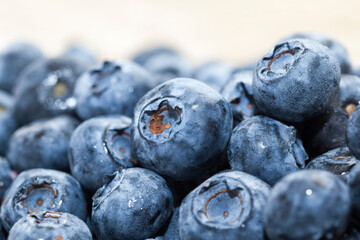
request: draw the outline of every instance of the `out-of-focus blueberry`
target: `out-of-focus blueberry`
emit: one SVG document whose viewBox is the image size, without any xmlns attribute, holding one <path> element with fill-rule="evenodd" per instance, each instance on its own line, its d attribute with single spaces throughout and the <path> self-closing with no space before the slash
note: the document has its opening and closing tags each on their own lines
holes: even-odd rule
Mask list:
<svg viewBox="0 0 360 240">
<path fill-rule="evenodd" d="M 350 116 L 355 109 L 358 104 L 359 106 L 360 98 L 360 77 L 353 75 L 342 75 L 340 82 L 340 98 L 339 96 L 340 104 L 341 108 L 345 110 L 349 116 Z"/>
<path fill-rule="evenodd" d="M 179 55 L 175 50 L 169 47 L 164 46 L 161 46 L 157 47 L 150 48 L 143 50 L 136 55 L 132 60 L 142 66 L 149 60 L 153 57 L 157 55 L 167 54 L 171 55 Z"/>
<path fill-rule="evenodd" d="M 243 120 L 253 116 L 257 112 L 257 108 L 254 101 L 252 87 L 253 71 L 243 70 L 245 71 L 240 71 L 232 76 L 229 81 L 225 84 L 220 92 L 223 97 L 228 101 L 232 109 L 234 127 Z"/>
<path fill-rule="evenodd" d="M 344 148 L 340 148 L 334 149 L 323 154 L 317 157 L 312 160 L 307 164 L 306 169 L 313 169 L 324 170 L 332 172 L 333 174 L 340 175 L 346 177 L 351 169 L 359 161 L 354 157 L 352 156 L 348 148 L 346 147 L 342 147 Z"/>
<path fill-rule="evenodd" d="M 23 125 L 37 119 L 46 117 L 55 116 L 65 113 L 74 113 L 76 105 L 76 101 L 73 95 L 73 90 L 75 82 L 80 74 L 84 72 L 87 68 L 83 63 L 72 58 L 63 58 L 46 59 L 33 64 L 22 73 L 20 77 L 19 82 L 15 89 L 15 116 L 19 123 Z"/>
<path fill-rule="evenodd" d="M 232 115 L 230 107 L 224 98 L 215 90 L 202 82 L 193 79 L 177 78 L 166 82 L 156 87 L 150 91 L 137 103 L 135 111 L 133 132 L 131 136 L 133 153 L 140 165 L 161 174 L 177 180 L 189 180 L 199 176 L 219 163 L 220 158 L 226 147 L 231 134 L 232 124 Z"/>
<path fill-rule="evenodd" d="M 106 184 L 96 192 L 93 198 L 92 217 L 92 222 L 96 236 L 100 239 L 112 239 L 123 240 L 127 239 L 138 240 L 148 238 L 154 235 L 162 226 L 170 215 L 173 209 L 173 200 L 171 192 L 163 178 L 150 170 L 139 168 L 128 168 L 114 173 Z"/>
<path fill-rule="evenodd" d="M 18 42 L 20 43 L 14 43 L 7 47 L 4 51 L 0 53 L 0 89 L 4 90 L 10 93 L 16 85 L 21 72 L 28 66 L 32 63 L 43 58 L 42 52 L 36 47 L 30 44 L 26 43 Z"/>
<path fill-rule="evenodd" d="M 81 61 L 86 65 L 90 67 L 95 64 L 96 64 L 97 60 L 96 56 L 86 48 L 78 45 L 71 45 L 64 51 L 63 56 L 66 57 L 74 58 L 79 61 Z"/>
<path fill-rule="evenodd" d="M 271 240 L 304 239 L 335 239 L 345 233 L 349 219 L 351 203 L 350 198 L 349 189 L 345 183 L 335 175 L 329 172 L 320 170 L 303 170 L 288 175 L 276 184 L 272 190 L 265 206 L 264 217 L 266 234 Z"/>
<path fill-rule="evenodd" d="M 332 53 L 338 61 L 340 63 L 341 71 L 344 75 L 351 72 L 351 63 L 350 58 L 346 49 L 342 44 L 335 40 L 330 37 L 320 33 L 298 33 L 293 35 L 286 38 L 287 39 L 298 39 L 296 38 L 305 39 L 309 39 L 317 41 L 329 48 Z"/>
<path fill-rule="evenodd" d="M 77 217 L 71 214 L 67 213 L 47 211 L 41 211 L 37 212 L 34 212 L 24 216 L 18 221 L 14 225 L 11 229 L 9 233 L 8 240 L 25 240 L 54 239 L 56 240 L 71 239 L 92 240 L 91 232 L 90 231 L 84 222 Z"/>
<path fill-rule="evenodd" d="M 232 73 L 232 68 L 228 65 L 220 62 L 212 61 L 213 62 L 208 62 L 195 69 L 193 74 L 193 78 L 201 81 L 212 87 L 219 92 L 224 85 L 229 80 Z"/>
<path fill-rule="evenodd" d="M 348 177 L 347 182 L 350 188 L 351 197 L 352 201 L 352 213 L 353 217 L 359 220 L 360 220 L 360 164 L 358 163 L 351 169 L 349 174 Z"/>
<path fill-rule="evenodd" d="M 112 62 L 106 61 L 86 72 L 80 77 L 75 86 L 74 94 L 77 104 L 76 111 L 80 118 L 85 120 L 95 116 L 103 115 L 120 114 L 133 117 L 134 107 L 138 100 L 155 85 L 152 76 L 144 69 L 140 66 L 130 61 L 116 61 Z"/>
<path fill-rule="evenodd" d="M 352 113 L 349 118 L 346 135 L 347 144 L 350 151 L 357 159 L 360 159 L 360 106 L 358 105 L 354 111 Z"/>
<path fill-rule="evenodd" d="M 284 125 L 280 122 L 270 118 L 262 116 L 255 116 L 245 120 L 235 127 L 232 133 L 227 152 L 228 158 L 232 169 L 246 172 L 258 177 L 273 186 L 279 179 L 288 174 L 305 167 L 305 162 L 308 157 L 304 149 L 301 141 L 297 136 L 296 128 Z"/>
<path fill-rule="evenodd" d="M 8 148 L 9 139 L 17 127 L 17 123 L 14 117 L 13 116 L 14 98 L 10 95 L 0 90 L 0 155 L 4 156 Z"/>
<path fill-rule="evenodd" d="M 4 197 L 1 207 L 1 221 L 6 231 L 9 231 L 16 222 L 24 216 L 35 211 L 46 210 L 58 212 L 67 212 L 75 215 L 84 221 L 87 215 L 86 206 L 86 201 L 80 185 L 72 176 L 66 173 L 54 170 L 46 169 L 32 169 L 20 173 L 9 188 Z"/>
<path fill-rule="evenodd" d="M 86 121 L 79 125 L 71 136 L 69 152 L 70 167 L 72 175 L 79 181 L 84 188 L 90 192 L 94 192 L 103 185 L 103 180 L 105 176 L 112 173 L 122 167 L 133 167 L 135 163 L 131 156 L 130 136 L 131 119 L 125 116 L 115 115 L 111 116 L 105 116 L 93 118 Z"/>
<path fill-rule="evenodd" d="M 179 213 L 179 223 L 180 239 L 205 239 L 209 240 L 236 239 L 247 239 L 260 240 L 264 239 L 263 226 L 263 211 L 265 203 L 270 191 L 269 185 L 254 176 L 238 171 L 224 171 L 215 175 L 207 180 L 190 193 L 182 202 Z"/>
<path fill-rule="evenodd" d="M 11 184 L 13 180 L 16 176 L 17 175 L 16 172 L 12 171 L 7 160 L 4 158 L 0 157 L 0 200 L 2 199 L 6 191 Z"/>
<path fill-rule="evenodd" d="M 70 138 L 73 132 L 79 123 L 75 118 L 65 115 L 61 115 L 53 118 L 43 119 L 37 120 L 16 130 L 12 136 L 9 143 L 9 148 L 7 153 L 7 157 L 12 168 L 18 171 L 34 168 L 47 168 L 65 171 L 69 171 L 69 161 L 67 156 L 69 147 Z"/>
<path fill-rule="evenodd" d="M 289 122 L 301 122 L 319 115 L 331 106 L 332 102 L 336 95 L 338 89 L 341 73 L 339 64 L 328 48 L 316 41 L 304 39 L 292 39 L 278 44 L 267 54 L 258 63 L 253 79 L 253 91 L 255 101 L 260 110 L 269 116 L 277 119 Z"/>
</svg>

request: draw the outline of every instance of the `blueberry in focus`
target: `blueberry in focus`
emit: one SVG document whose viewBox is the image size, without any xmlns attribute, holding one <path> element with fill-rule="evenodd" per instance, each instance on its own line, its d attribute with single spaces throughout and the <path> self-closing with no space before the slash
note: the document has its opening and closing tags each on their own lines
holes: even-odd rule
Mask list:
<svg viewBox="0 0 360 240">
<path fill-rule="evenodd" d="M 257 108 L 253 96 L 252 83 L 253 75 L 253 71 L 248 70 L 244 70 L 238 72 L 232 76 L 228 82 L 224 85 L 220 92 L 223 97 L 228 101 L 232 109 L 234 126 L 235 126 L 243 120 L 253 116 L 257 113 Z"/>
<path fill-rule="evenodd" d="M 134 156 L 142 167 L 150 169 L 158 173 L 172 178 L 176 180 L 189 180 L 199 176 L 220 162 L 220 158 L 225 149 L 230 138 L 232 126 L 232 115 L 230 107 L 224 98 L 215 90 L 202 82 L 193 79 L 177 78 L 166 82 L 156 87 L 143 96 L 137 104 L 135 108 L 133 132 L 131 136 L 132 144 L 132 149 Z"/>
<path fill-rule="evenodd" d="M 92 213 L 92 222 L 96 236 L 100 239 L 116 239 L 120 240 L 125 239 L 139 240 L 151 237 L 159 230 L 169 217 L 173 209 L 173 200 L 171 192 L 163 178 L 157 174 L 149 170 L 140 168 L 128 168 L 114 173 L 106 184 L 96 192 L 93 198 Z"/>
<path fill-rule="evenodd" d="M 37 212 L 34 212 L 24 216 L 18 221 L 14 225 L 11 229 L 9 233 L 8 240 L 27 240 L 50 239 L 60 240 L 65 239 L 71 239 L 92 240 L 92 237 L 90 231 L 84 222 L 77 217 L 71 214 L 67 213 L 48 211 L 41 211 Z"/>
<path fill-rule="evenodd" d="M 264 215 L 265 229 L 266 233 L 270 240 L 307 239 L 312 239 L 316 240 L 323 239 L 336 239 L 342 235 L 346 230 L 349 219 L 351 204 L 349 190 L 348 186 L 337 176 L 329 172 L 321 170 L 303 170 L 288 175 L 278 182 L 271 191 L 265 207 Z"/>
<path fill-rule="evenodd" d="M 213 62 L 208 62 L 203 64 L 196 69 L 195 69 L 193 74 L 193 78 L 201 81 L 214 88 L 215 90 L 220 91 L 221 89 L 226 83 L 229 80 L 232 73 L 232 68 L 226 64 L 220 62 L 212 61 Z"/>
<path fill-rule="evenodd" d="M 356 164 L 350 171 L 350 172 L 347 179 L 347 183 L 350 188 L 350 191 L 352 203 L 352 214 L 355 219 L 360 220 L 360 164 Z"/>
<path fill-rule="evenodd" d="M 328 48 L 316 41 L 304 39 L 292 39 L 278 44 L 259 61 L 254 74 L 252 87 L 255 101 L 260 110 L 270 117 L 289 122 L 301 122 L 319 115 L 329 108 L 338 90 L 341 73 L 339 64 Z"/>
<path fill-rule="evenodd" d="M 75 118 L 65 115 L 61 115 L 53 118 L 40 119 L 23 126 L 15 131 L 10 140 L 7 155 L 8 160 L 13 169 L 20 171 L 33 168 L 47 168 L 65 171 L 69 171 L 69 166 L 68 153 L 70 138 L 73 132 L 79 123 Z"/>
<path fill-rule="evenodd" d="M 332 174 L 340 175 L 346 177 L 351 169 L 357 164 L 358 160 L 353 156 L 351 154 L 348 148 L 346 147 L 341 147 L 343 148 L 339 148 L 331 150 L 313 159 L 306 165 L 306 169 L 313 169 L 324 170 L 334 173 Z"/>
<path fill-rule="evenodd" d="M 257 178 L 244 172 L 228 170 L 219 173 L 213 176 L 200 185 L 190 193 L 183 201 L 180 207 L 179 218 L 179 223 L 180 239 L 205 239 L 209 240 L 234 239 L 247 239 L 260 240 L 264 239 L 263 226 L 263 211 L 265 203 L 270 191 L 269 185 Z"/>
<path fill-rule="evenodd" d="M 17 85 L 20 74 L 26 67 L 39 60 L 43 58 L 42 52 L 36 47 L 28 43 L 19 42 L 9 45 L 4 51 L 0 53 L 0 89 L 4 90 L 8 92 L 12 92 L 13 88 Z"/>
<path fill-rule="evenodd" d="M 178 207 L 174 209 L 170 222 L 166 231 L 164 234 L 164 240 L 180 240 L 179 231 L 179 212 L 180 208 Z"/>
<path fill-rule="evenodd" d="M 25 215 L 38 211 L 45 210 L 60 212 L 67 212 L 75 215 L 84 221 L 87 215 L 86 206 L 86 201 L 80 185 L 72 176 L 66 173 L 55 170 L 45 169 L 32 169 L 20 173 L 16 179 L 15 179 L 5 195 L 1 207 L 1 221 L 6 231 L 9 231 L 14 224 Z"/>
<path fill-rule="evenodd" d="M 134 107 L 138 100 L 147 92 L 154 87 L 154 80 L 150 74 L 140 66 L 130 61 L 106 61 L 86 72 L 80 77 L 75 86 L 74 95 L 77 103 L 76 112 L 81 119 L 85 120 L 95 116 L 117 114 L 133 117 Z"/>
<path fill-rule="evenodd" d="M 246 172 L 255 176 L 272 185 L 274 185 L 279 179 L 288 174 L 299 170 L 305 167 L 305 162 L 308 157 L 303 147 L 301 140 L 297 136 L 296 128 L 287 126 L 280 122 L 270 118 L 262 116 L 254 116 L 243 121 L 233 129 L 232 134 L 227 151 L 227 155 L 230 163 L 231 169 Z"/>
<path fill-rule="evenodd" d="M 357 159 L 360 159 L 360 106 L 357 106 L 355 110 L 352 113 L 349 118 L 346 135 L 347 144 L 350 151 Z"/>
<path fill-rule="evenodd" d="M 329 48 L 332 53 L 338 61 L 340 63 L 341 71 L 342 74 L 347 74 L 351 72 L 351 63 L 350 58 L 346 49 L 342 44 L 335 40 L 330 37 L 320 33 L 298 33 L 286 38 L 289 39 L 308 39 L 317 41 Z"/>
<path fill-rule="evenodd" d="M 5 92 L 0 90 L 0 156 L 4 156 L 7 150 L 9 140 L 14 131 L 16 130 L 18 125 L 13 115 L 14 101 L 14 97 Z"/>
<path fill-rule="evenodd" d="M 106 175 L 111 174 L 120 168 L 126 168 L 135 166 L 135 161 L 132 159 L 130 141 L 131 143 L 131 119 L 125 116 L 117 115 L 105 116 L 97 117 L 87 120 L 78 126 L 71 137 L 69 151 L 69 159 L 71 172 L 74 177 L 79 181 L 83 188 L 90 192 L 94 192 L 103 185 L 103 180 Z"/>
<path fill-rule="evenodd" d="M 83 73 L 88 67 L 82 62 L 72 58 L 60 57 L 62 58 L 46 59 L 37 62 L 33 64 L 22 73 L 19 79 L 19 83 L 15 89 L 15 116 L 19 123 L 23 125 L 37 119 L 47 117 L 55 116 L 66 113 L 67 114 L 73 114 L 76 106 L 76 101 L 73 95 L 73 90 L 75 82 L 82 72 Z"/>
</svg>

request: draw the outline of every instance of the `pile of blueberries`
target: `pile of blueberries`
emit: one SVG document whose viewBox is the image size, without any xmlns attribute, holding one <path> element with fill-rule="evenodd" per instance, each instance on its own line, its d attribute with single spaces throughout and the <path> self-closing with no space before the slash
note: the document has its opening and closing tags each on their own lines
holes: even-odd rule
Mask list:
<svg viewBox="0 0 360 240">
<path fill-rule="evenodd" d="M 195 67 L 176 51 L 167 47 L 156 47 L 140 52 L 130 61 L 123 60 L 98 62 L 92 53 L 81 47 L 71 47 L 57 58 L 48 58 L 35 46 L 25 43 L 15 43 L 0 53 L 0 170 L 1 226 L 0 239 L 21 240 L 37 239 L 162 240 L 223 240 L 227 239 L 264 240 L 350 240 L 360 239 L 360 119 L 360 72 L 352 67 L 346 50 L 340 43 L 324 35 L 311 33 L 290 36 L 278 43 L 256 63 L 234 68 L 217 60 Z"/>
</svg>

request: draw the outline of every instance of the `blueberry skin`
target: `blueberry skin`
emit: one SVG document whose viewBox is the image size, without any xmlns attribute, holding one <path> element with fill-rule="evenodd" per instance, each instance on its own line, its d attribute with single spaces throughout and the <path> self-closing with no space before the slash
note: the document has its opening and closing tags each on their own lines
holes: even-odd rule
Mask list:
<svg viewBox="0 0 360 240">
<path fill-rule="evenodd" d="M 37 119 L 65 114 L 74 114 L 76 103 L 76 99 L 72 96 L 74 85 L 79 75 L 85 71 L 87 67 L 84 63 L 73 58 L 60 57 L 62 58 L 46 59 L 39 61 L 32 65 L 23 72 L 19 79 L 19 83 L 15 89 L 15 116 L 19 123 L 23 125 Z"/>
<path fill-rule="evenodd" d="M 86 48 L 82 46 L 78 45 L 71 45 L 65 50 L 62 56 L 67 57 L 74 58 L 80 61 L 84 62 L 84 64 L 91 67 L 92 65 L 96 64 L 97 60 L 96 56 L 90 51 Z"/>
<path fill-rule="evenodd" d="M 180 240 L 179 231 L 179 212 L 180 208 L 178 207 L 174 209 L 173 214 L 171 218 L 170 222 L 166 231 L 163 237 L 164 237 L 164 240 Z"/>
<path fill-rule="evenodd" d="M 328 48 L 316 41 L 304 39 L 292 39 L 287 41 L 279 43 L 267 54 L 259 61 L 253 79 L 253 91 L 255 101 L 258 107 L 268 116 L 281 120 L 289 122 L 301 122 L 314 117 L 320 114 L 329 108 L 338 90 L 341 75 L 339 63 Z"/>
<path fill-rule="evenodd" d="M 348 148 L 347 147 L 343 147 L 341 148 L 334 149 L 323 154 L 317 157 L 312 160 L 306 165 L 306 169 L 313 169 L 324 170 L 334 173 L 332 174 L 340 175 L 346 178 L 348 174 L 351 169 L 357 164 L 358 160 L 354 157 L 351 154 Z"/>
<path fill-rule="evenodd" d="M 36 47 L 28 43 L 17 42 L 19 43 L 14 43 L 7 47 L 4 51 L 0 53 L 0 89 L 4 90 L 8 92 L 11 92 L 18 82 L 18 78 L 21 72 L 28 66 L 32 63 L 39 60 L 43 58 L 42 52 Z"/>
<path fill-rule="evenodd" d="M 13 133 L 17 128 L 18 124 L 13 116 L 14 98 L 10 95 L 5 92 L 0 90 L 0 156 L 4 156 L 8 148 L 8 143 L 10 138 Z"/>
<path fill-rule="evenodd" d="M 35 121 L 16 130 L 9 141 L 9 148 L 7 154 L 8 161 L 14 170 L 21 171 L 33 168 L 46 168 L 64 171 L 69 171 L 69 166 L 68 153 L 70 138 L 73 132 L 79 123 L 77 119 L 66 115 L 61 115 L 53 118 L 40 119 Z"/>
<path fill-rule="evenodd" d="M 350 116 L 347 128 L 346 137 L 348 148 L 349 148 L 351 153 L 358 159 L 360 159 L 360 106 L 357 106 Z"/>
<path fill-rule="evenodd" d="M 76 112 L 81 119 L 85 120 L 95 116 L 103 115 L 120 114 L 132 117 L 133 115 L 134 107 L 138 100 L 148 91 L 155 86 L 152 76 L 144 69 L 140 66 L 130 61 L 116 61 L 112 62 L 106 61 L 86 72 L 80 77 L 75 86 L 74 95 L 77 102 Z"/>
<path fill-rule="evenodd" d="M 129 239 L 138 240 L 148 238 L 154 235 L 162 226 L 170 215 L 173 209 L 173 201 L 172 194 L 164 179 L 155 173 L 149 170 L 140 168 L 128 168 L 114 173 L 106 184 L 96 192 L 93 198 L 92 213 L 92 222 L 96 236 L 100 239 Z"/>
<path fill-rule="evenodd" d="M 88 120 L 79 125 L 71 136 L 69 151 L 70 168 L 73 176 L 80 182 L 84 189 L 90 192 L 94 192 L 103 185 L 103 180 L 105 176 L 112 173 L 122 167 L 126 168 L 135 166 L 135 163 L 131 155 L 130 139 L 131 125 L 131 119 L 125 116 L 117 115 L 109 116 L 96 117 Z"/>
<path fill-rule="evenodd" d="M 352 213 L 353 217 L 359 220 L 360 220 L 360 164 L 358 163 L 351 169 L 347 179 L 347 183 L 350 188 L 350 191 L 352 203 Z"/>
<path fill-rule="evenodd" d="M 181 205 L 179 213 L 179 221 L 180 239 L 214 239 L 219 240 L 224 239 L 248 239 L 259 240 L 264 238 L 262 216 L 265 203 L 270 191 L 269 185 L 257 178 L 244 172 L 228 170 L 218 173 L 207 180 L 186 196 Z"/>
<path fill-rule="evenodd" d="M 225 84 L 220 92 L 223 97 L 228 101 L 232 109 L 234 126 L 238 124 L 243 120 L 253 116 L 258 112 L 253 95 L 252 84 L 253 75 L 253 71 L 244 70 L 238 72 L 231 77 L 229 81 Z"/>
<path fill-rule="evenodd" d="M 226 64 L 220 62 L 212 61 L 213 62 L 208 62 L 203 64 L 196 69 L 195 69 L 193 74 L 193 78 L 201 81 L 212 87 L 219 92 L 220 92 L 221 89 L 226 83 L 230 78 L 233 70 L 231 67 Z"/>
<path fill-rule="evenodd" d="M 2 199 L 6 191 L 11 184 L 13 179 L 16 177 L 16 173 L 13 171 L 12 171 L 8 162 L 5 158 L 1 157 L 0 158 L 0 200 Z"/>
<path fill-rule="evenodd" d="M 169 47 L 163 46 L 158 46 L 160 47 L 155 47 L 143 50 L 135 55 L 132 60 L 133 61 L 138 64 L 143 66 L 144 64 L 152 58 L 158 55 L 166 54 L 173 55 L 179 55 L 175 50 Z"/>
<path fill-rule="evenodd" d="M 286 39 L 295 39 L 299 38 L 304 39 L 309 39 L 317 41 L 329 48 L 332 53 L 338 61 L 340 63 L 341 71 L 343 74 L 347 74 L 351 72 L 351 63 L 350 58 L 346 49 L 342 44 L 335 40 L 330 37 L 320 33 L 299 33 L 291 36 Z"/>
<path fill-rule="evenodd" d="M 340 82 L 340 98 L 339 96 L 340 103 L 340 107 L 345 110 L 348 114 L 350 116 L 356 107 L 359 103 L 360 99 L 360 77 L 353 75 L 348 75 L 344 74 L 346 75 L 342 75 Z"/>
<path fill-rule="evenodd" d="M 277 183 L 272 190 L 265 206 L 264 216 L 265 230 L 270 240 L 301 239 L 315 240 L 322 239 L 336 239 L 345 232 L 348 222 L 350 214 L 350 208 L 351 204 L 349 190 L 348 186 L 339 178 L 335 175 L 329 172 L 321 170 L 304 170 L 290 174 Z"/>
<path fill-rule="evenodd" d="M 256 116 L 245 120 L 238 125 L 233 129 L 232 134 L 227 151 L 227 155 L 230 163 L 231 169 L 236 170 L 243 171 L 253 175 L 272 185 L 274 185 L 279 179 L 288 174 L 301 169 L 305 167 L 305 162 L 308 157 L 303 147 L 301 140 L 297 136 L 296 128 L 287 126 L 273 119 L 262 116 Z"/>
<path fill-rule="evenodd" d="M 1 221 L 6 231 L 9 231 L 14 224 L 21 218 L 29 213 L 42 210 L 46 210 L 58 212 L 67 212 L 75 215 L 85 221 L 87 213 L 86 206 L 86 201 L 80 185 L 72 176 L 66 173 L 55 170 L 45 169 L 33 169 L 21 172 L 14 181 L 6 193 L 1 206 Z"/>
<path fill-rule="evenodd" d="M 158 173 L 172 178 L 176 180 L 189 180 L 199 176 L 216 165 L 227 145 L 231 134 L 232 122 L 232 116 L 229 104 L 213 89 L 207 85 L 194 79 L 178 78 L 166 82 L 156 87 L 147 93 L 136 105 L 133 123 L 133 129 L 131 139 L 134 156 L 142 167 L 150 169 Z"/>
<path fill-rule="evenodd" d="M 27 240 L 50 239 L 60 240 L 63 239 L 71 239 L 92 240 L 91 232 L 90 231 L 84 222 L 77 217 L 71 214 L 67 213 L 47 211 L 39 211 L 39 212 L 26 215 L 14 224 L 9 233 L 8 240 Z"/>
</svg>

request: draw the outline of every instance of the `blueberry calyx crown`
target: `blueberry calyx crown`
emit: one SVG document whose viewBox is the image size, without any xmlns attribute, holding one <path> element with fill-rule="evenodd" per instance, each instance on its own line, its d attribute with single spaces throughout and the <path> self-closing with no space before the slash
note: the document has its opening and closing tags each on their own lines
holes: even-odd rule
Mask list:
<svg viewBox="0 0 360 240">
<path fill-rule="evenodd" d="M 105 61 L 101 67 L 92 71 L 91 72 L 90 74 L 95 77 L 93 85 L 91 86 L 93 95 L 95 96 L 99 96 L 104 92 L 106 91 L 109 86 L 110 85 L 106 83 L 111 80 L 111 76 L 118 72 L 122 70 L 121 66 L 109 61 Z"/>
</svg>

